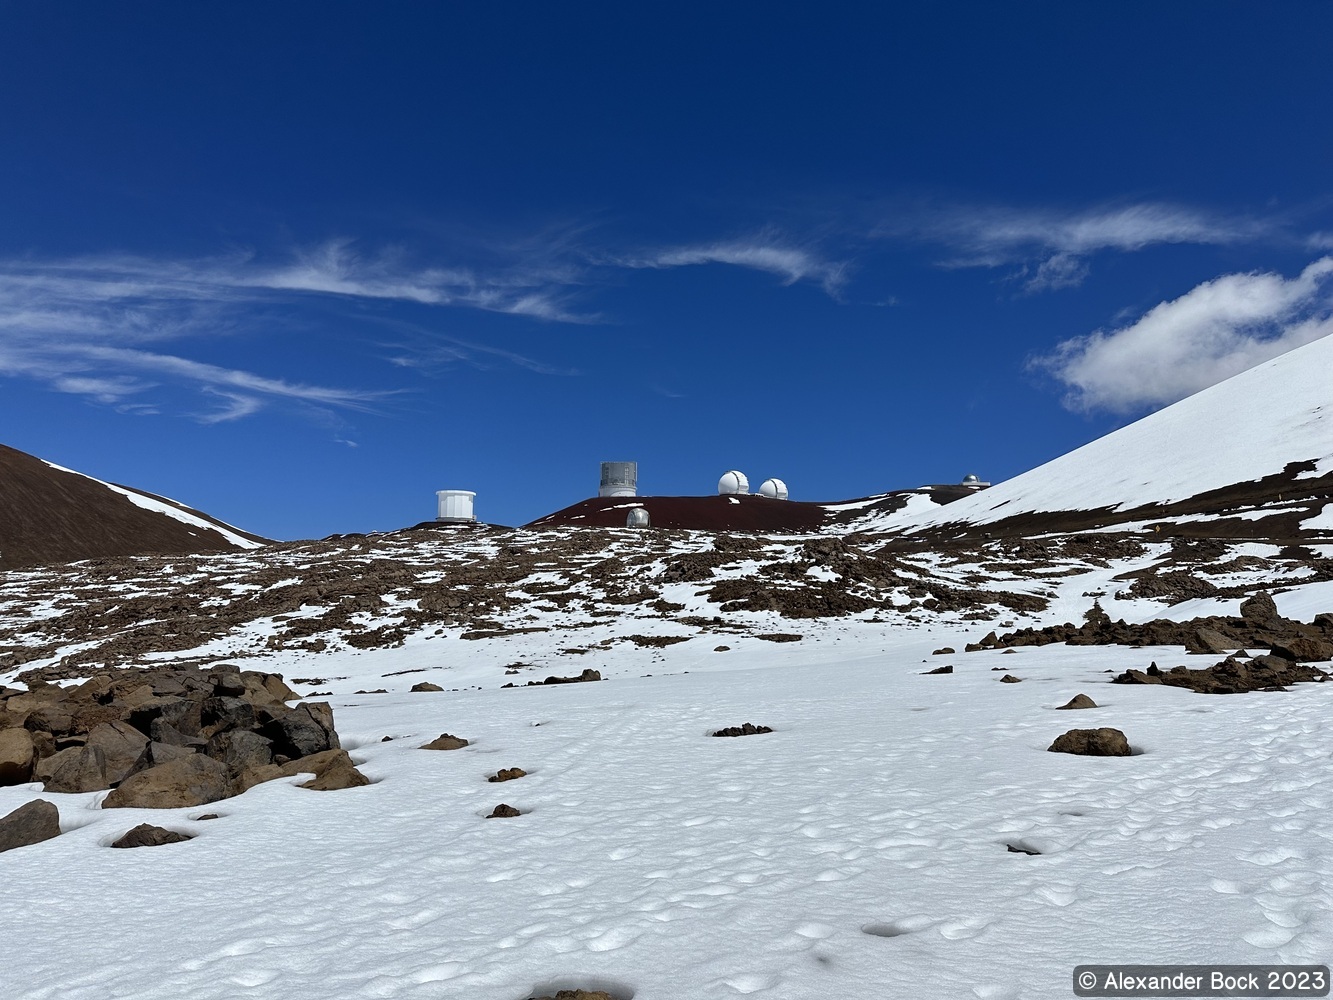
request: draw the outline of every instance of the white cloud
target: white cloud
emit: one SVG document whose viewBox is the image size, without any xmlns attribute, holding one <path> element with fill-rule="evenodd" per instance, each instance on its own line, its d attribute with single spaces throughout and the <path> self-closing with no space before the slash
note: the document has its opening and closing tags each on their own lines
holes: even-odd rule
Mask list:
<svg viewBox="0 0 1333 1000">
<path fill-rule="evenodd" d="M 954 207 L 932 211 L 911 210 L 877 228 L 873 235 L 883 238 L 909 238 L 946 247 L 955 255 L 942 262 L 947 268 L 1018 266 L 1014 275 L 1030 293 L 1080 285 L 1088 272 L 1088 258 L 1101 251 L 1133 252 L 1164 244 L 1225 245 L 1272 236 L 1273 224 L 1239 217 L 1227 217 L 1167 203 L 1149 202 L 1071 211 L 1001 207 Z"/>
<path fill-rule="evenodd" d="M 825 258 L 812 249 L 794 246 L 767 232 L 749 239 L 714 242 L 658 249 L 631 256 L 613 259 L 612 263 L 631 268 L 667 268 L 719 263 L 747 268 L 777 275 L 788 285 L 807 280 L 818 283 L 832 296 L 846 281 L 847 263 Z"/>
<path fill-rule="evenodd" d="M 1297 347 L 1333 333 L 1333 257 L 1323 257 L 1308 266 L 1292 280 L 1272 273 L 1229 274 L 1204 283 L 1177 299 L 1161 303 L 1128 326 L 1064 341 L 1052 355 L 1034 360 L 1033 366 L 1050 372 L 1071 389 L 1065 401 L 1068 408 L 1087 411 L 1100 410 L 1126 414 L 1168 404 Z"/>
</svg>

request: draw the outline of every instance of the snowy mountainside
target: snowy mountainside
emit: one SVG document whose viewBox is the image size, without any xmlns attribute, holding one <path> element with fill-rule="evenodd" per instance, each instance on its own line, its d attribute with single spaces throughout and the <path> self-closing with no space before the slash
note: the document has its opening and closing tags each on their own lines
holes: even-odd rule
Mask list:
<svg viewBox="0 0 1333 1000">
<path fill-rule="evenodd" d="M 1242 538 L 1329 539 L 1333 534 L 1328 506 L 1333 496 L 1333 337 L 1325 337 L 1221 382 L 1024 474 L 943 507 L 917 502 L 909 515 L 899 511 L 884 518 L 871 513 L 854 524 L 853 530 L 957 535 L 1014 534 L 1086 530 L 1109 526 L 1161 526 L 1165 532 Z"/>
<path fill-rule="evenodd" d="M 165 554 L 254 549 L 268 541 L 178 502 L 140 490 L 108 483 L 0 444 L 0 570 L 83 559 L 144 554 Z"/>
</svg>

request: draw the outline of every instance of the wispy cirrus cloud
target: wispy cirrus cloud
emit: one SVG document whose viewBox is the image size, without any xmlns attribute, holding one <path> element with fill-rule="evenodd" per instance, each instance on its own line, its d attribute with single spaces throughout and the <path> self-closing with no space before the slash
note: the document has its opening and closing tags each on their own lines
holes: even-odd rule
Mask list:
<svg viewBox="0 0 1333 1000">
<path fill-rule="evenodd" d="M 1289 279 L 1273 273 L 1230 274 L 1205 282 L 1176 299 L 1158 304 L 1129 326 L 1066 340 L 1050 355 L 1033 360 L 1032 367 L 1050 373 L 1069 388 L 1064 402 L 1069 409 L 1127 414 L 1166 405 L 1302 345 L 1333 334 L 1333 256 L 1311 262 L 1298 276 Z"/>
<path fill-rule="evenodd" d="M 818 284 L 829 294 L 835 296 L 847 280 L 849 264 L 826 256 L 811 246 L 802 246 L 784 239 L 773 232 L 765 231 L 751 237 L 665 247 L 605 258 L 606 262 L 620 267 L 661 269 L 718 263 L 756 270 L 776 275 L 787 285 L 808 281 Z"/>
<path fill-rule="evenodd" d="M 951 206 L 939 209 L 906 211 L 875 228 L 871 236 L 882 239 L 905 239 L 938 245 L 947 251 L 940 265 L 953 268 L 986 267 L 1013 267 L 1012 275 L 1028 293 L 1077 286 L 1088 276 L 1090 258 L 1101 251 L 1132 252 L 1163 244 L 1226 245 L 1273 238 L 1276 228 L 1273 222 L 1219 214 L 1160 201 L 1074 209 Z"/>
<path fill-rule="evenodd" d="M 118 254 L 51 259 L 27 258 L 0 260 L 0 374 L 37 380 L 60 392 L 76 394 L 126 412 L 151 413 L 159 408 L 139 398 L 155 389 L 191 386 L 213 404 L 194 418 L 209 424 L 242 419 L 281 399 L 364 411 L 393 395 L 393 391 L 330 386 L 199 361 L 186 356 L 185 344 L 207 338 L 266 329 L 272 325 L 271 310 L 291 307 L 312 296 L 330 303 L 398 303 L 474 309 L 559 322 L 591 322 L 569 308 L 571 272 L 557 263 L 520 263 L 482 273 L 462 268 L 414 267 L 398 252 L 359 254 L 349 240 L 337 240 L 300 250 L 275 263 L 241 252 L 201 259 L 177 260 Z M 542 365 L 513 352 L 438 338 L 461 357 L 491 356 L 541 371 Z"/>
</svg>

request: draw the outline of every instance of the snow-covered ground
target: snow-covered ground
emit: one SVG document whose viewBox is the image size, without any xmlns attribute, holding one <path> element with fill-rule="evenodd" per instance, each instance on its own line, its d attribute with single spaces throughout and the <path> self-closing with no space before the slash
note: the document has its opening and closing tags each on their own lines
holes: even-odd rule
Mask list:
<svg viewBox="0 0 1333 1000">
<path fill-rule="evenodd" d="M 1077 963 L 1329 963 L 1333 958 L 1333 757 L 1327 727 L 1333 684 L 1300 684 L 1288 692 L 1213 697 L 1164 687 L 1109 686 L 1110 670 L 1217 660 L 1168 649 L 1034 647 L 948 656 L 930 655 L 998 623 L 876 623 L 861 617 L 802 622 L 806 639 L 778 645 L 747 634 L 703 634 L 663 649 L 597 644 L 587 628 L 470 640 L 422 634 L 391 650 L 278 651 L 244 665 L 325 681 L 344 742 L 372 786 L 323 793 L 280 779 L 208 807 L 168 811 L 98 809 L 103 794 L 46 794 L 36 785 L 0 789 L 0 815 L 38 797 L 60 806 L 62 837 L 0 856 L 0 941 L 0 993 L 23 1000 L 390 997 L 520 1000 L 540 989 L 581 986 L 641 1000 L 723 997 L 1067 997 Z M 1045 751 L 1067 728 L 1122 728 L 1139 755 L 1090 759 Z M 194 834 L 187 843 L 127 851 L 106 845 L 142 821 Z M 498 683 L 587 667 L 603 669 L 605 682 L 502 690 Z M 1089 571 L 1057 581 L 1060 596 L 1040 620 L 1063 620 L 1098 578 Z M 707 733 L 746 721 L 773 727 L 772 734 L 720 740 Z M 473 741 L 460 752 L 418 750 L 445 730 Z M 1074 713 L 1055 709 L 1080 691 L 1102 707 Z M 530 772 L 516 782 L 488 784 L 486 775 L 511 766 Z M 502 800 L 524 811 L 515 819 L 483 819 Z M 1327 584 L 1312 584 L 1308 603 L 1327 606 Z M 1304 601 L 1299 588 L 1278 596 L 1286 611 Z M 457 691 L 408 693 L 422 679 Z M 574 631 L 589 653 L 568 653 Z M 922 673 L 948 662 L 953 675 Z M 1000 667 L 1024 679 L 1004 685 Z"/>
</svg>

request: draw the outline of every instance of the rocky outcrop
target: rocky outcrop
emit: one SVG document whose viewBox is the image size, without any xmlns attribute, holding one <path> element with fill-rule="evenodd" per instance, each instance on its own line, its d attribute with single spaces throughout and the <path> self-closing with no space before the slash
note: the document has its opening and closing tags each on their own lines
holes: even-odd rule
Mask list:
<svg viewBox="0 0 1333 1000">
<path fill-rule="evenodd" d="M 209 670 L 179 666 L 100 672 L 80 685 L 67 688 L 37 682 L 28 692 L 5 688 L 0 694 L 0 719 L 12 724 L 0 731 L 0 784 L 40 780 L 47 791 L 70 793 L 110 791 L 102 807 L 170 808 L 199 805 L 242 792 L 259 781 L 283 775 L 285 765 L 321 757 L 320 766 L 301 765 L 317 775 L 310 788 L 346 788 L 369 783 L 341 749 L 329 704 L 309 701 L 289 708 L 286 702 L 297 697 L 279 675 L 240 670 L 229 665 Z"/>
<path fill-rule="evenodd" d="M 58 808 L 53 804 L 43 799 L 27 803 L 0 819 L 0 853 L 52 839 L 60 834 Z"/>
<path fill-rule="evenodd" d="M 509 768 L 507 769 L 501 769 L 494 775 L 487 778 L 488 782 L 494 783 L 505 782 L 527 776 L 527 772 L 520 768 Z"/>
<path fill-rule="evenodd" d="M 1317 668 L 1270 654 L 1255 657 L 1246 662 L 1230 657 L 1206 669 L 1190 669 L 1182 665 L 1163 672 L 1154 662 L 1144 671 L 1131 669 L 1113 678 L 1112 683 L 1125 684 L 1158 684 L 1189 689 L 1198 693 L 1227 694 L 1255 691 L 1282 691 L 1292 683 L 1325 681 L 1329 675 Z"/>
<path fill-rule="evenodd" d="M 495 807 L 491 813 L 485 818 L 512 818 L 521 815 L 520 810 L 505 803 L 501 803 Z"/>
<path fill-rule="evenodd" d="M 1051 752 L 1095 756 L 1129 756 L 1132 752 L 1124 733 L 1117 729 L 1105 727 L 1094 729 L 1073 729 L 1057 738 L 1048 749 Z"/>
</svg>

